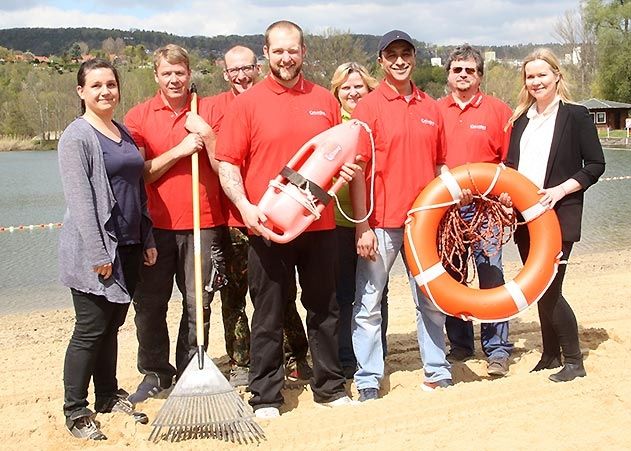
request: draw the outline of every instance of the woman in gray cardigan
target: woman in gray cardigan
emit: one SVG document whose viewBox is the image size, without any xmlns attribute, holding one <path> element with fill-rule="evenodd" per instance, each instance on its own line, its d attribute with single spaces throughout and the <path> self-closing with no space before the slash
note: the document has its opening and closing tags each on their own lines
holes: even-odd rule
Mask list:
<svg viewBox="0 0 631 451">
<path fill-rule="evenodd" d="M 66 352 L 64 367 L 64 412 L 68 429 L 74 437 L 96 440 L 107 439 L 93 419 L 94 414 L 87 406 L 88 383 L 93 379 L 95 394 L 95 410 L 102 413 L 119 411 L 132 415 L 138 421 L 147 423 L 147 416 L 135 411 L 124 390 L 119 389 L 116 377 L 118 329 L 124 322 L 139 275 L 141 264 L 153 265 L 158 257 L 151 231 L 151 222 L 146 209 L 146 198 L 142 176 L 144 161 L 126 130 L 111 118 L 120 99 L 118 72 L 108 61 L 92 60 L 82 63 L 77 76 L 77 90 L 84 113 L 65 129 L 58 146 L 59 167 L 67 208 L 59 241 L 60 281 L 71 290 L 75 313 L 75 327 Z"/>
</svg>

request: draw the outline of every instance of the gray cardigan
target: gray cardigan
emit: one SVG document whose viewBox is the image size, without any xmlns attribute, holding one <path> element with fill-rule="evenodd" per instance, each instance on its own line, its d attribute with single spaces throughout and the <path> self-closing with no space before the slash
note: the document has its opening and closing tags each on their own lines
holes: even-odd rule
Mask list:
<svg viewBox="0 0 631 451">
<path fill-rule="evenodd" d="M 60 280 L 63 285 L 84 292 L 104 296 L 112 303 L 129 303 L 131 299 L 125 285 L 120 259 L 116 258 L 117 241 L 112 223 L 108 223 L 113 208 L 116 202 L 106 173 L 102 150 L 95 131 L 87 121 L 79 117 L 64 130 L 58 145 L 58 159 L 64 195 L 67 206 L 59 239 L 59 258 Z M 151 221 L 147 212 L 143 178 L 139 180 L 142 204 L 141 234 L 144 249 L 156 247 L 153 239 Z M 106 279 L 94 272 L 92 268 L 112 262 L 112 276 Z"/>
</svg>

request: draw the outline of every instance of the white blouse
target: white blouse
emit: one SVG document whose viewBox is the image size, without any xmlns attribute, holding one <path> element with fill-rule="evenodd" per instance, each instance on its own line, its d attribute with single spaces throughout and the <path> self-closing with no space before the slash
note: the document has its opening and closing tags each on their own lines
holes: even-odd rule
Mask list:
<svg viewBox="0 0 631 451">
<path fill-rule="evenodd" d="M 520 157 L 518 167 L 518 171 L 524 175 L 540 188 L 542 188 L 544 182 L 556 120 L 559 105 L 560 97 L 557 95 L 550 105 L 541 113 L 536 112 L 536 102 L 530 107 L 526 114 L 529 120 L 520 140 Z"/>
</svg>

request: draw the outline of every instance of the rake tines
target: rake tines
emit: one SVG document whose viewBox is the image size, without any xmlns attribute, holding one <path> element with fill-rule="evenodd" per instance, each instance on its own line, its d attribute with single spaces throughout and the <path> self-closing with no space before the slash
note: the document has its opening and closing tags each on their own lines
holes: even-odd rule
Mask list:
<svg viewBox="0 0 631 451">
<path fill-rule="evenodd" d="M 265 437 L 263 430 L 255 421 L 250 406 L 246 404 L 217 368 L 209 357 L 204 356 L 204 368 L 199 369 L 197 359 L 192 359 L 170 395 L 165 402 L 152 424 L 153 430 L 148 438 L 156 442 L 160 440 L 179 441 L 200 438 L 212 438 L 244 444 L 258 442 Z"/>
</svg>

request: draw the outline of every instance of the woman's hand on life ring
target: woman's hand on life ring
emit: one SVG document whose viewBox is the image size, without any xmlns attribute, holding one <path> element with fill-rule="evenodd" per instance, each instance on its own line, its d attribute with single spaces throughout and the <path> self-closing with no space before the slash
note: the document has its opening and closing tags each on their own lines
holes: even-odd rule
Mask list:
<svg viewBox="0 0 631 451">
<path fill-rule="evenodd" d="M 104 278 L 102 279 L 107 279 L 111 276 L 112 272 L 112 265 L 111 263 L 107 263 L 107 264 L 95 266 L 92 270 Z"/>
<path fill-rule="evenodd" d="M 557 185 L 557 186 L 549 188 L 540 189 L 537 193 L 543 195 L 539 202 L 540 204 L 544 206 L 548 209 L 553 209 L 557 202 L 563 198 L 566 194 L 565 189 L 561 185 Z"/>
</svg>

